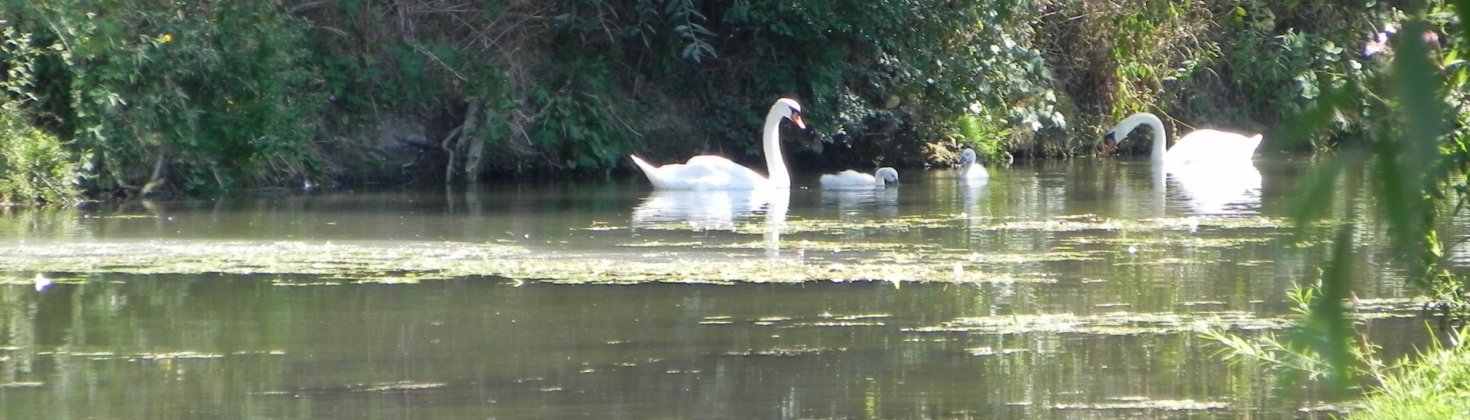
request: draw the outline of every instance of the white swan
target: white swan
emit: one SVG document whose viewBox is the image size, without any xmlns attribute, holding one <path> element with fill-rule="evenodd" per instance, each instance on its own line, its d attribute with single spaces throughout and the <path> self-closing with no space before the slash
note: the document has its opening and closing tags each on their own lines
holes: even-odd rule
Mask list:
<svg viewBox="0 0 1470 420">
<path fill-rule="evenodd" d="M 851 170 L 846 170 L 836 174 L 825 174 L 820 177 L 820 184 L 823 189 L 860 189 L 883 188 L 891 184 L 899 184 L 898 172 L 892 167 L 883 167 L 876 170 L 874 174 L 870 175 Z"/>
<path fill-rule="evenodd" d="M 1167 142 L 1162 121 L 1151 113 L 1143 112 L 1127 117 L 1112 128 L 1104 137 L 1106 148 L 1113 149 L 1137 126 L 1147 124 L 1152 128 L 1152 147 L 1151 160 L 1156 164 L 1164 164 L 1165 166 L 1231 164 L 1244 161 L 1249 162 L 1262 139 L 1262 135 L 1247 136 L 1242 134 L 1209 129 L 1196 130 L 1184 136 L 1172 147 L 1166 149 Z"/>
<path fill-rule="evenodd" d="M 960 182 L 969 185 L 980 185 L 984 181 L 988 182 L 989 176 L 988 170 L 984 166 L 978 162 L 978 158 L 976 152 L 970 148 L 964 148 L 961 153 L 961 170 L 959 176 Z"/>
<path fill-rule="evenodd" d="M 806 129 L 800 114 L 800 105 L 792 99 L 782 97 L 773 104 L 766 117 L 763 130 L 763 143 L 769 178 L 725 158 L 711 155 L 701 155 L 693 157 L 683 164 L 671 164 L 656 168 L 635 155 L 631 155 L 632 159 L 652 183 L 655 189 L 686 190 L 737 190 L 763 188 L 790 188 L 790 177 L 781 154 L 778 131 L 781 120 L 790 118 L 800 129 Z"/>
</svg>

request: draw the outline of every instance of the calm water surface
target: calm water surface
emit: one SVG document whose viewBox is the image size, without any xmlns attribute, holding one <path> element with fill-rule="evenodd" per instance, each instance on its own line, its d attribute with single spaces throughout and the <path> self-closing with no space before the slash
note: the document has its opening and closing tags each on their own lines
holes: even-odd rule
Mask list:
<svg viewBox="0 0 1470 420">
<path fill-rule="evenodd" d="M 589 282 L 582 278 L 505 278 L 491 273 L 415 282 L 259 272 L 198 274 L 95 270 L 0 270 L 0 418 L 915 418 L 1322 417 L 1326 394 L 1248 366 L 1232 366 L 1214 357 L 1219 347 L 1195 335 L 1205 325 L 1254 332 L 1291 318 L 1286 290 L 1311 278 L 1318 255 L 1291 245 L 1285 219 L 1309 161 L 1277 157 L 1257 159 L 1258 173 L 1158 179 L 1147 163 L 1115 160 L 1025 163 L 997 171 L 985 186 L 961 187 L 951 171 L 905 171 L 899 189 L 839 192 L 797 188 L 787 196 L 653 193 L 642 179 L 565 185 L 489 186 L 472 190 L 355 192 L 91 206 L 79 209 L 12 209 L 0 214 L 0 257 L 20 267 L 22 250 L 69 246 L 236 243 L 267 248 L 279 244 L 369 244 L 382 248 L 490 243 L 524 248 L 536 264 L 618 261 L 730 267 L 729 278 L 661 278 L 656 269 L 642 280 Z M 1356 262 L 1360 299 L 1400 299 L 1414 295 L 1387 262 L 1379 230 L 1364 227 Z M 1368 320 L 1365 328 L 1391 357 L 1409 352 L 1425 335 L 1420 318 L 1396 317 Z M 812 271 L 809 282 L 765 282 L 761 273 L 740 271 L 747 260 Z M 1328 205 L 1338 212 L 1369 209 L 1358 194 L 1342 194 Z M 1339 189 L 1362 191 L 1361 177 L 1348 176 Z"/>
</svg>

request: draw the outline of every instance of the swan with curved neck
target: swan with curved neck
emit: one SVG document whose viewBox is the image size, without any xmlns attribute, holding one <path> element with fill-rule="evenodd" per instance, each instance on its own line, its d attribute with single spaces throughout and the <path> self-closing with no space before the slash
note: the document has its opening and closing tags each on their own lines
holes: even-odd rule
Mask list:
<svg viewBox="0 0 1470 420">
<path fill-rule="evenodd" d="M 876 170 L 874 174 L 865 174 L 852 170 L 848 170 L 835 174 L 825 174 L 820 177 L 820 186 L 825 189 L 850 189 L 883 188 L 889 185 L 895 185 L 899 184 L 898 172 L 893 167 L 883 167 Z"/>
<path fill-rule="evenodd" d="M 1172 147 L 1166 150 L 1167 142 L 1162 121 L 1154 114 L 1143 112 L 1125 118 L 1104 135 L 1105 146 L 1110 150 L 1119 144 L 1136 128 L 1141 125 L 1148 125 L 1152 130 L 1152 144 L 1151 161 L 1156 164 L 1177 165 L 1188 165 L 1249 162 L 1262 139 L 1262 135 L 1247 136 L 1242 134 L 1209 129 L 1196 130 L 1184 136 Z"/>
<path fill-rule="evenodd" d="M 966 148 L 961 151 L 961 169 L 959 178 L 962 183 L 972 183 L 983 180 L 988 180 L 989 176 L 988 171 L 983 165 L 979 163 L 977 153 L 972 149 Z"/>
<path fill-rule="evenodd" d="M 779 131 L 780 123 L 788 118 L 801 129 L 805 129 L 800 110 L 800 105 L 794 100 L 782 97 L 774 103 L 766 116 L 763 131 L 763 146 L 769 174 L 769 178 L 725 158 L 712 155 L 701 155 L 693 157 L 683 164 L 672 164 L 656 167 L 635 155 L 630 156 L 647 177 L 656 189 L 705 190 L 731 190 L 765 188 L 790 188 L 790 176 L 783 159 L 780 146 Z"/>
</svg>

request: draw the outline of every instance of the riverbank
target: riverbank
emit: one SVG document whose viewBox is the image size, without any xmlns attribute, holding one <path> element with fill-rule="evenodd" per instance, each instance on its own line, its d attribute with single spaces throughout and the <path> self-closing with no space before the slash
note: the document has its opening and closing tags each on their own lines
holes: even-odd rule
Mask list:
<svg viewBox="0 0 1470 420">
<path fill-rule="evenodd" d="M 774 97 L 797 97 L 812 130 L 787 134 L 792 170 L 810 172 L 882 165 L 909 168 L 951 164 L 958 146 L 974 146 L 993 164 L 1004 156 L 1059 158 L 1095 154 L 1100 133 L 1122 116 L 1142 109 L 1163 115 L 1171 135 L 1202 126 L 1266 133 L 1270 150 L 1312 150 L 1353 138 L 1385 111 L 1366 101 L 1341 101 L 1336 123 L 1304 135 L 1289 129 L 1319 96 L 1371 83 L 1385 72 L 1392 47 L 1368 42 L 1404 17 L 1386 3 L 1366 8 L 1248 1 L 1118 5 L 1090 1 L 1010 2 L 959 5 L 887 0 L 852 8 L 827 0 L 763 3 L 514 1 L 452 6 L 428 0 L 392 3 L 287 1 L 277 4 L 135 2 L 110 6 L 72 0 L 47 0 L 19 5 L 2 18 L 9 43 L 3 52 L 5 141 L 0 198 L 12 201 L 64 201 L 79 194 L 93 197 L 212 193 L 261 187 L 460 182 L 488 177 L 596 177 L 633 170 L 625 157 L 634 151 L 659 162 L 679 161 L 695 153 L 715 153 L 759 163 L 759 117 Z"/>
</svg>

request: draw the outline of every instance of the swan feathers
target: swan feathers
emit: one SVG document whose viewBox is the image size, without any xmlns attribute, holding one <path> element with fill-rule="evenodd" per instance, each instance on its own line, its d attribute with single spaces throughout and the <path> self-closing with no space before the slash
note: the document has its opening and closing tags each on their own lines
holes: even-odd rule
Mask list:
<svg viewBox="0 0 1470 420">
<path fill-rule="evenodd" d="M 883 188 L 888 185 L 895 185 L 899 184 L 898 172 L 892 167 L 883 167 L 876 170 L 874 174 L 866 174 L 851 170 L 846 170 L 836 174 L 825 174 L 820 177 L 820 186 L 825 189 L 849 189 L 872 188 Z"/>
</svg>

